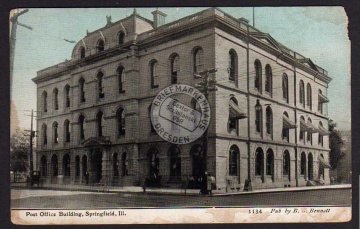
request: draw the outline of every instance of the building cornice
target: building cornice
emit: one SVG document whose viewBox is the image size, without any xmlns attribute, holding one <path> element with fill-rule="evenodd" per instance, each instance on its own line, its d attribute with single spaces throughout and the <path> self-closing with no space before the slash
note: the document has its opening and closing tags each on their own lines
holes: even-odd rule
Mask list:
<svg viewBox="0 0 360 229">
<path fill-rule="evenodd" d="M 250 34 L 245 28 L 240 28 L 245 25 L 241 23 L 227 14 L 219 15 L 214 12 L 211 14 L 206 14 L 203 11 L 168 24 L 166 24 L 156 29 L 139 34 L 137 42 L 131 41 L 127 42 L 128 45 L 133 44 L 141 46 L 144 48 L 155 45 L 158 45 L 183 36 L 189 35 L 189 33 L 197 32 L 204 29 L 214 27 L 221 29 L 243 40 L 247 40 L 251 44 L 262 49 L 267 52 L 278 57 L 279 59 L 300 69 L 310 74 L 316 78 L 327 83 L 331 82 L 331 78 L 303 64 L 293 56 L 270 45 L 263 42 Z M 83 64 L 89 64 L 126 51 L 117 47 L 107 49 L 100 53 L 97 53 L 80 60 L 73 60 L 63 63 L 64 67 L 60 67 L 60 64 L 43 70 L 38 72 L 38 76 L 32 80 L 37 83 L 69 73 L 77 66 L 81 66 Z M 61 68 L 53 73 L 46 74 L 44 70 L 49 70 L 56 67 Z M 191 17 L 199 17 L 195 20 L 191 20 Z M 248 30 L 251 25 L 246 25 Z"/>
</svg>

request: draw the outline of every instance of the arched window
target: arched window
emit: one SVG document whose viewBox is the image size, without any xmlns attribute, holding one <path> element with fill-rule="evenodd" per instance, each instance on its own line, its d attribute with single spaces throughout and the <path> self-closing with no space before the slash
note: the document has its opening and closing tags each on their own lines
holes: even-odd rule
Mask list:
<svg viewBox="0 0 360 229">
<path fill-rule="evenodd" d="M 232 145 L 230 148 L 229 153 L 229 175 L 232 176 L 238 176 L 239 174 L 239 170 L 238 168 L 240 152 L 238 147 L 236 145 Z"/>
<path fill-rule="evenodd" d="M 77 155 L 75 158 L 75 176 L 78 177 L 80 176 L 80 157 Z"/>
<path fill-rule="evenodd" d="M 258 176 L 263 176 L 264 168 L 263 170 L 264 160 L 264 154 L 262 149 L 261 148 L 257 148 L 256 152 L 255 153 L 255 175 Z"/>
<path fill-rule="evenodd" d="M 171 84 L 176 84 L 177 82 L 178 73 L 180 72 L 180 59 L 178 54 L 174 54 L 170 56 L 171 72 Z"/>
<path fill-rule="evenodd" d="M 255 107 L 255 112 L 256 116 L 255 118 L 256 132 L 261 133 L 262 131 L 262 107 L 258 99 L 257 102 L 257 103 Z"/>
<path fill-rule="evenodd" d="M 272 95 L 272 71 L 271 66 L 267 64 L 265 68 L 266 77 L 265 82 L 265 92 L 269 93 L 271 97 Z"/>
<path fill-rule="evenodd" d="M 159 153 L 157 148 L 155 147 L 151 147 L 148 151 L 147 155 L 148 159 L 149 176 L 154 179 L 158 179 L 159 175 L 159 169 L 160 161 L 158 157 L 158 153 Z"/>
<path fill-rule="evenodd" d="M 118 153 L 114 153 L 112 158 L 113 168 L 113 174 L 115 177 L 119 176 L 119 164 L 118 157 Z"/>
<path fill-rule="evenodd" d="M 70 157 L 68 153 L 66 153 L 63 157 L 63 172 L 64 176 L 70 176 Z"/>
<path fill-rule="evenodd" d="M 104 51 L 104 45 L 105 47 L 104 42 L 101 38 L 97 43 L 97 52 L 101 52 Z"/>
<path fill-rule="evenodd" d="M 170 156 L 170 176 L 173 177 L 180 178 L 181 176 L 181 163 L 180 150 L 177 146 L 173 145 L 169 148 L 168 153 Z"/>
<path fill-rule="evenodd" d="M 255 65 L 255 80 L 254 85 L 255 89 L 257 89 L 261 94 L 262 78 L 262 66 L 260 61 L 259 60 L 255 60 L 254 67 Z"/>
<path fill-rule="evenodd" d="M 287 141 L 288 143 L 289 141 L 289 128 L 286 124 L 285 122 L 285 118 L 283 120 L 282 137 L 282 139 Z M 284 111 L 283 116 L 287 118 L 289 118 L 289 116 L 287 112 L 285 112 Z"/>
<path fill-rule="evenodd" d="M 234 117 L 232 117 L 230 113 L 231 111 L 229 113 L 229 121 L 228 128 L 231 130 L 238 130 L 239 128 L 239 123 L 238 118 Z M 230 103 L 234 103 L 237 107 L 238 103 L 238 102 L 235 97 L 231 97 L 230 99 Z M 195 101 L 196 103 L 196 100 Z"/>
<path fill-rule="evenodd" d="M 150 63 L 150 72 L 151 84 L 151 88 L 158 88 L 159 84 L 158 86 L 158 73 L 157 71 L 158 65 L 156 60 L 152 60 Z"/>
<path fill-rule="evenodd" d="M 83 174 L 84 176 L 87 171 L 87 156 L 85 155 L 83 155 L 82 160 L 82 174 L 83 172 L 82 176 Z"/>
<path fill-rule="evenodd" d="M 322 179 L 320 178 L 324 179 L 324 173 L 325 175 L 324 167 L 321 162 L 320 164 L 319 162 L 319 179 Z M 323 154 L 320 154 L 320 156 L 323 160 L 324 158 Z"/>
<path fill-rule="evenodd" d="M 46 156 L 43 155 L 41 158 L 40 163 L 40 168 L 41 176 L 47 176 L 47 160 Z"/>
<path fill-rule="evenodd" d="M 318 94 L 318 110 L 322 115 L 323 111 L 323 102 L 321 100 L 322 91 L 319 89 Z"/>
<path fill-rule="evenodd" d="M 98 98 L 100 99 L 104 98 L 105 94 L 104 93 L 103 80 L 104 74 L 101 72 L 100 71 L 97 75 L 98 91 Z"/>
<path fill-rule="evenodd" d="M 96 117 L 97 123 L 98 137 L 102 137 L 103 135 L 103 131 L 104 121 L 103 112 L 99 111 L 101 112 L 98 112 Z"/>
<path fill-rule="evenodd" d="M 66 85 L 64 89 L 65 99 L 65 106 L 66 108 L 70 107 L 70 86 L 68 85 Z"/>
<path fill-rule="evenodd" d="M 312 91 L 311 86 L 308 82 L 307 87 L 307 105 L 310 109 L 311 111 L 312 107 Z"/>
<path fill-rule="evenodd" d="M 305 105 L 305 93 L 304 84 L 303 80 L 300 80 L 299 87 L 299 97 L 300 105 L 301 103 L 304 107 Z"/>
<path fill-rule="evenodd" d="M 43 141 L 43 145 L 47 145 L 47 126 L 48 125 L 44 124 L 42 126 L 42 131 Z"/>
<path fill-rule="evenodd" d="M 272 149 L 268 149 L 266 153 L 266 175 L 269 175 L 273 176 L 274 174 L 274 154 Z"/>
<path fill-rule="evenodd" d="M 79 50 L 80 55 L 80 59 L 85 58 L 85 49 L 82 45 Z"/>
<path fill-rule="evenodd" d="M 85 82 L 84 78 L 80 78 L 79 81 L 80 97 L 80 101 L 81 103 L 86 101 L 85 96 Z"/>
<path fill-rule="evenodd" d="M 53 141 L 54 143 L 58 143 L 59 139 L 58 134 L 58 124 L 59 123 L 55 122 L 53 124 Z"/>
<path fill-rule="evenodd" d="M 304 139 L 305 135 L 304 137 L 305 133 L 305 129 L 301 124 L 300 127 L 300 132 L 299 137 L 300 141 L 303 141 L 304 143 L 305 137 Z M 305 119 L 302 115 L 300 118 L 300 122 L 301 122 L 305 123 Z"/>
<path fill-rule="evenodd" d="M 204 69 L 204 54 L 203 49 L 199 47 L 200 48 L 196 48 L 193 53 L 194 72 L 197 73 L 199 73 L 203 71 Z"/>
<path fill-rule="evenodd" d="M 287 150 L 284 152 L 283 159 L 283 175 L 288 175 L 290 178 L 290 155 L 288 151 Z"/>
<path fill-rule="evenodd" d="M 267 106 L 266 111 L 266 133 L 271 136 L 272 136 L 273 132 L 273 117 L 272 110 L 270 106 Z"/>
<path fill-rule="evenodd" d="M 122 31 L 120 31 L 118 36 L 118 40 L 119 44 L 120 45 L 124 43 L 125 33 Z"/>
<path fill-rule="evenodd" d="M 80 140 L 84 140 L 85 138 L 85 117 L 82 115 L 80 115 L 78 120 L 79 126 L 79 134 Z"/>
<path fill-rule="evenodd" d="M 312 144 L 312 132 L 311 131 L 307 131 L 307 140 L 310 144 L 311 146 Z M 307 123 L 309 123 L 311 126 L 312 120 L 309 118 L 308 118 Z"/>
<path fill-rule="evenodd" d="M 123 108 L 119 108 L 117 112 L 117 116 L 118 130 L 118 135 L 121 136 L 125 136 L 125 112 Z"/>
<path fill-rule="evenodd" d="M 235 50 L 231 49 L 229 52 L 229 71 L 228 69 L 229 75 L 229 80 L 237 82 L 238 72 L 238 58 L 237 54 Z"/>
<path fill-rule="evenodd" d="M 53 92 L 53 99 L 54 109 L 57 110 L 59 109 L 58 94 L 58 90 L 56 87 Z"/>
<path fill-rule="evenodd" d="M 70 142 L 70 122 L 69 120 L 65 120 L 64 125 L 64 134 L 65 136 L 64 135 L 65 142 Z"/>
<path fill-rule="evenodd" d="M 47 93 L 45 90 L 42 95 L 43 103 L 43 112 L 47 112 Z"/>
<path fill-rule="evenodd" d="M 309 153 L 308 158 L 308 180 L 313 180 L 313 157 L 312 153 Z"/>
<path fill-rule="evenodd" d="M 125 151 L 123 154 L 122 152 L 122 158 L 121 156 L 122 164 L 122 175 L 124 176 L 128 176 L 129 174 L 128 169 L 129 171 L 129 162 L 128 155 Z"/>
<path fill-rule="evenodd" d="M 285 74 L 283 74 L 282 83 L 283 99 L 287 102 L 285 103 L 289 103 L 289 89 L 288 78 L 287 74 L 283 73 Z"/>
<path fill-rule="evenodd" d="M 190 149 L 190 153 L 192 161 L 191 160 L 192 170 L 192 175 L 194 178 L 196 182 L 198 178 L 202 176 L 202 170 L 203 152 L 203 148 L 201 145 L 197 144 L 191 147 L 193 148 Z"/>
<path fill-rule="evenodd" d="M 118 89 L 119 93 L 125 93 L 124 87 L 125 77 L 125 71 L 123 66 L 121 66 L 117 69 L 118 85 Z"/>
<path fill-rule="evenodd" d="M 152 124 L 151 115 L 151 111 L 152 103 L 151 103 L 148 108 L 148 113 L 150 125 L 150 131 L 151 133 L 155 133 L 156 132 Z"/>
<path fill-rule="evenodd" d="M 57 155 L 54 154 L 51 158 L 51 166 L 52 176 L 58 176 L 58 159 Z"/>
<path fill-rule="evenodd" d="M 319 132 L 318 139 L 318 144 L 322 146 L 323 146 L 323 135 L 320 133 Z M 323 125 L 321 121 L 319 123 L 320 128 L 324 126 Z"/>
<path fill-rule="evenodd" d="M 306 156 L 305 152 L 302 152 L 301 155 L 301 167 L 300 174 L 305 176 L 306 166 Z"/>
</svg>

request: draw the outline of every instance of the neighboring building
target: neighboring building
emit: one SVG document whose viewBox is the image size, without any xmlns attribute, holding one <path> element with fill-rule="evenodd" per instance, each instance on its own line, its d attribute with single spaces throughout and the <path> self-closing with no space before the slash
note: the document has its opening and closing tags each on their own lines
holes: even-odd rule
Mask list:
<svg viewBox="0 0 360 229">
<path fill-rule="evenodd" d="M 200 177 L 203 148 L 201 139 L 186 145 L 172 145 L 158 136 L 152 128 L 149 114 L 151 101 L 161 89 L 175 83 L 194 85 L 202 81 L 193 75 L 206 69 L 218 69 L 211 77 L 215 77 L 217 91 L 210 91 L 208 99 L 211 105 L 211 122 L 209 126 L 207 169 L 216 179 L 216 188 L 221 191 L 242 190 L 246 179 L 251 179 L 253 189 L 298 186 L 321 183 L 329 184 L 329 155 L 327 103 L 326 93 L 330 79 L 325 71 L 310 60 L 280 44 L 270 36 L 250 26 L 245 18 L 236 19 L 216 8 L 211 8 L 164 25 L 166 15 L 158 10 L 153 12 L 154 21 L 143 18 L 134 11 L 132 15 L 114 23 L 109 20 L 106 26 L 88 34 L 74 46 L 71 60 L 39 71 L 34 81 L 37 85 L 38 116 L 36 125 L 39 132 L 37 144 L 37 162 L 42 174 L 49 182 L 64 183 L 84 183 L 84 171 L 90 172 L 90 182 L 105 182 L 117 185 L 142 185 L 146 177 L 161 176 L 161 185 L 176 187 L 191 176 Z M 186 103 L 196 109 L 196 105 L 190 99 Z"/>
<path fill-rule="evenodd" d="M 351 164 L 351 151 L 352 153 L 351 146 L 351 131 L 340 131 L 342 139 L 344 144 L 342 150 L 343 154 L 344 152 L 344 157 L 340 160 L 337 170 L 336 168 L 337 174 L 337 181 L 343 183 L 351 183 L 351 173 L 352 169 Z"/>
<path fill-rule="evenodd" d="M 11 136 L 16 133 L 16 132 L 20 130 L 19 123 L 18 113 L 16 107 L 16 106 L 12 100 L 10 102 L 10 136 Z"/>
</svg>

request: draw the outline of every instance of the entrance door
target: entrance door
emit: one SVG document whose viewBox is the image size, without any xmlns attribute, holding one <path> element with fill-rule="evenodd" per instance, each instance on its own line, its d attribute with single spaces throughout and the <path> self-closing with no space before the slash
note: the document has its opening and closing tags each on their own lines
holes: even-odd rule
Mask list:
<svg viewBox="0 0 360 229">
<path fill-rule="evenodd" d="M 202 175 L 202 173 L 203 149 L 201 145 L 195 145 L 191 148 L 190 152 L 192 160 L 192 173 L 193 181 L 191 185 L 190 183 L 191 188 L 199 188 L 200 186 L 200 179 Z"/>
<path fill-rule="evenodd" d="M 92 171 L 91 178 L 90 178 L 93 183 L 99 183 L 102 177 L 102 150 L 100 149 L 92 149 L 90 150 L 91 162 L 91 173 Z"/>
</svg>

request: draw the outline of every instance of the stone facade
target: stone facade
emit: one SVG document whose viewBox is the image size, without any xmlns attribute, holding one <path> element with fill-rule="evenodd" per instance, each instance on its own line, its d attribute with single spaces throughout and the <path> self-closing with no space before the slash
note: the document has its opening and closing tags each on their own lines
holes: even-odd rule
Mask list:
<svg viewBox="0 0 360 229">
<path fill-rule="evenodd" d="M 211 8 L 171 23 L 162 25 L 165 14 L 155 10 L 156 25 L 136 13 L 117 22 L 109 22 L 105 27 L 90 33 L 75 45 L 71 60 L 40 71 L 34 81 L 37 85 L 38 116 L 37 166 L 49 182 L 64 183 L 85 183 L 84 173 L 88 170 L 90 183 L 104 182 L 115 185 L 142 185 L 146 178 L 155 176 L 160 186 L 180 187 L 191 177 L 199 177 L 203 150 L 201 139 L 187 145 L 174 146 L 160 138 L 151 128 L 149 108 L 154 97 L 161 89 L 174 83 L 194 85 L 202 81 L 194 77 L 195 70 L 217 69 L 210 77 L 216 79 L 216 91 L 210 91 L 208 99 L 212 109 L 208 133 L 207 171 L 216 178 L 216 188 L 221 191 L 242 191 L 246 179 L 250 179 L 254 189 L 296 186 L 304 186 L 310 184 L 329 184 L 328 163 L 329 146 L 326 128 L 328 123 L 326 92 L 330 79 L 325 71 L 308 59 L 278 43 L 271 36 L 253 28 L 242 19 L 238 20 L 215 8 Z M 300 82 L 304 83 L 304 99 L 300 99 Z M 290 124 L 284 125 L 284 111 Z M 192 107 L 191 100 L 187 99 L 184 103 Z M 288 137 L 284 138 L 282 134 L 288 130 Z M 234 107 L 229 106 L 231 100 L 235 103 Z M 255 107 L 262 109 L 256 113 Z M 175 68 L 174 59 L 178 62 Z M 312 88 L 307 91 L 308 84 Z M 244 114 L 240 117 L 241 110 Z"/>
</svg>

